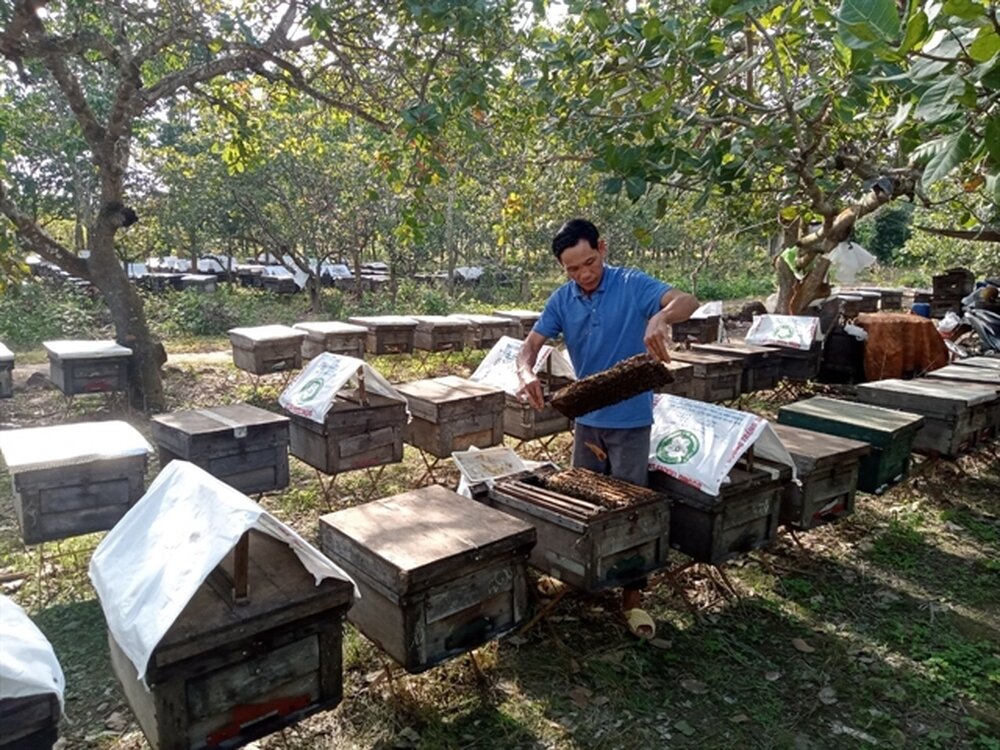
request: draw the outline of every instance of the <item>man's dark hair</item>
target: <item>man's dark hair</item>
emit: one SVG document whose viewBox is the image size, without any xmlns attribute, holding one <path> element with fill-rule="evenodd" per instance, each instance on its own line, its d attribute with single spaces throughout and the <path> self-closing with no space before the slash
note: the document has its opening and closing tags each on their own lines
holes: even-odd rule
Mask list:
<svg viewBox="0 0 1000 750">
<path fill-rule="evenodd" d="M 596 226 L 588 220 L 581 218 L 575 218 L 566 222 L 559 230 L 552 241 L 552 251 L 556 258 L 560 259 L 563 251 L 578 244 L 581 240 L 585 240 L 592 248 L 597 249 L 599 238 L 599 232 Z"/>
</svg>

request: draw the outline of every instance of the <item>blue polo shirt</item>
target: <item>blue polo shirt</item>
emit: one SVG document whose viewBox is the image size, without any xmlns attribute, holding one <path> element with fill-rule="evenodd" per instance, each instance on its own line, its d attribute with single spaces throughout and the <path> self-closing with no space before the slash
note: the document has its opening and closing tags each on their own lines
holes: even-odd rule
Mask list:
<svg viewBox="0 0 1000 750">
<path fill-rule="evenodd" d="M 588 297 L 575 282 L 569 281 L 553 292 L 533 330 L 549 339 L 563 334 L 571 361 L 578 377 L 584 377 L 608 369 L 624 359 L 645 352 L 644 335 L 649 319 L 661 309 L 660 299 L 672 287 L 635 269 L 604 265 L 600 286 Z M 629 428 L 644 427 L 652 424 L 652 391 L 595 411 L 576 419 L 579 424 L 601 428 Z"/>
</svg>

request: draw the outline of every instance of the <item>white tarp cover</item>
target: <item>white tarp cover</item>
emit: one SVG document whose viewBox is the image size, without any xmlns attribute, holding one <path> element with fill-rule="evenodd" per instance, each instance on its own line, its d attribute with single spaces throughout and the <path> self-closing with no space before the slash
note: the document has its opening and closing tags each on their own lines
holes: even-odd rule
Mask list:
<svg viewBox="0 0 1000 750">
<path fill-rule="evenodd" d="M 312 360 L 287 387 L 279 398 L 279 404 L 287 411 L 323 425 L 327 413 L 332 406 L 338 394 L 347 383 L 357 386 L 359 368 L 364 372 L 366 390 L 406 403 L 406 398 L 369 364 L 357 358 L 325 352 Z"/>
<path fill-rule="evenodd" d="M 471 380 L 499 388 L 512 395 L 517 395 L 520 389 L 516 365 L 518 353 L 523 341 L 509 336 L 503 336 L 495 344 L 470 377 Z M 577 379 L 568 354 L 549 345 L 542 345 L 534 369 L 536 373 L 546 370 L 547 362 L 551 359 L 551 372 L 553 376 Z"/>
<path fill-rule="evenodd" d="M 16 474 L 21 472 L 81 464 L 101 460 L 152 454 L 152 447 L 136 429 L 124 421 L 114 420 L 101 422 L 89 422 L 0 431 L 0 452 L 10 473 Z"/>
<path fill-rule="evenodd" d="M 14 363 L 14 355 L 9 348 L 8 348 L 0 341 L 0 363 Z"/>
<path fill-rule="evenodd" d="M 746 343 L 765 346 L 778 346 L 803 350 L 809 350 L 817 337 L 819 318 L 810 316 L 772 315 L 760 315 L 755 317 L 746 337 Z"/>
<path fill-rule="evenodd" d="M 0 699 L 17 698 L 52 693 L 57 695 L 61 709 L 65 703 L 63 695 L 65 687 L 64 675 L 50 643 L 21 607 L 5 596 L 0 595 Z"/>
<path fill-rule="evenodd" d="M 114 341 L 94 340 L 54 340 L 43 342 L 43 346 L 49 354 L 55 355 L 63 360 L 74 359 L 85 359 L 129 356 L 133 353 L 131 349 L 123 346 Z"/>
<path fill-rule="evenodd" d="M 654 395 L 654 423 L 650 434 L 649 468 L 666 473 L 710 495 L 717 495 L 733 467 L 750 446 L 755 446 L 755 454 L 763 458 L 790 466 L 795 477 L 794 461 L 766 420 L 753 414 L 726 408 L 721 406 L 664 394 Z"/>
<path fill-rule="evenodd" d="M 250 499 L 196 465 L 175 459 L 158 475 L 142 498 L 131 508 L 99 544 L 90 562 L 89 572 L 112 635 L 143 678 L 151 654 L 210 573 L 248 530 L 254 529 L 286 543 L 318 583 L 328 577 L 352 580 L 347 574 L 296 533 Z"/>
</svg>

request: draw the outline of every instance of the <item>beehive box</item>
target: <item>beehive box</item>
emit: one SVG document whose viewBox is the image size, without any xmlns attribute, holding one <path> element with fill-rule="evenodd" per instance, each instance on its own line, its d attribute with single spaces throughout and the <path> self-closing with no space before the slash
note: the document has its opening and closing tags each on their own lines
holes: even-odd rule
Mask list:
<svg viewBox="0 0 1000 750">
<path fill-rule="evenodd" d="M 254 406 L 240 403 L 197 410 L 180 411 L 154 416 L 151 421 L 153 441 L 157 444 L 161 468 L 174 459 L 190 461 L 231 486 L 247 494 L 273 491 L 287 487 L 289 482 L 288 448 L 289 442 L 289 418 Z"/>
<path fill-rule="evenodd" d="M 734 557 L 771 544 L 776 536 L 784 490 L 791 477 L 790 467 L 755 462 L 752 467 L 746 465 L 734 467 L 729 474 L 730 481 L 722 486 L 718 495 L 710 495 L 660 471 L 650 471 L 650 486 L 672 499 L 670 545 L 698 562 L 719 565 Z"/>
<path fill-rule="evenodd" d="M 230 329 L 228 333 L 233 349 L 233 360 L 236 367 L 256 375 L 261 375 L 302 368 L 302 342 L 306 335 L 305 331 L 282 325 L 268 325 L 256 327 L 242 327 Z"/>
<path fill-rule="evenodd" d="M 860 462 L 872 449 L 867 443 L 780 424 L 771 424 L 775 432 L 792 457 L 800 485 L 788 481 L 783 494 L 780 516 L 781 524 L 799 530 L 807 530 L 852 514 L 854 510 Z"/>
<path fill-rule="evenodd" d="M 513 310 L 493 310 L 494 316 L 508 319 L 509 323 L 508 335 L 521 339 L 525 339 L 541 316 L 540 312 L 518 309 Z"/>
<path fill-rule="evenodd" d="M 983 367 L 971 367 L 956 365 L 948 365 L 924 374 L 926 378 L 948 382 L 979 384 L 989 386 L 1000 392 L 1000 371 Z"/>
<path fill-rule="evenodd" d="M 880 293 L 881 297 L 880 308 L 884 311 L 902 309 L 903 301 L 903 290 L 898 288 L 881 288 L 876 290 Z"/>
<path fill-rule="evenodd" d="M 511 319 L 496 316 L 468 313 L 460 313 L 449 316 L 453 318 L 466 321 L 469 325 L 467 332 L 466 348 L 473 349 L 490 349 L 498 342 L 500 338 L 509 334 Z"/>
<path fill-rule="evenodd" d="M 124 421 L 107 421 L 0 431 L 0 451 L 13 481 L 15 510 L 25 544 L 35 544 L 110 529 L 142 495 L 148 455 L 152 449 L 139 432 Z"/>
<path fill-rule="evenodd" d="M 330 474 L 400 462 L 403 457 L 403 432 L 407 419 L 405 402 L 368 391 L 363 401 L 357 390 L 348 389 L 340 392 L 333 402 L 322 424 L 302 416 L 291 414 L 291 453 L 301 460 L 325 473 Z"/>
<path fill-rule="evenodd" d="M 67 396 L 89 393 L 122 391 L 127 388 L 128 376 L 128 365 L 133 351 L 112 341 L 61 340 L 44 342 L 50 365 L 50 379 L 57 388 Z"/>
<path fill-rule="evenodd" d="M 752 345 L 741 342 L 730 342 L 726 343 L 693 344 L 691 350 L 742 359 L 742 375 L 740 383 L 740 392 L 749 394 L 754 392 L 773 389 L 781 378 L 780 369 L 781 359 L 776 347 Z"/>
<path fill-rule="evenodd" d="M 963 366 L 982 368 L 996 372 L 1000 371 L 1000 357 L 992 357 L 980 356 L 978 357 L 972 357 L 965 359 L 957 360 L 952 364 Z"/>
<path fill-rule="evenodd" d="M 348 615 L 352 624 L 411 672 L 420 672 L 447 659 L 466 652 L 516 627 L 527 615 L 526 559 L 536 539 L 535 530 L 527 523 L 467 499 L 437 484 L 322 516 L 319 521 L 322 552 L 354 578 L 362 595 Z"/>
<path fill-rule="evenodd" d="M 672 324 L 672 337 L 675 342 L 680 344 L 689 343 L 711 343 L 719 341 L 721 324 L 721 315 L 711 315 L 706 317 L 691 318 L 686 321 Z"/>
<path fill-rule="evenodd" d="M 154 750 L 193 750 L 212 747 L 237 747 L 339 703 L 342 697 L 342 623 L 352 598 L 351 582 L 327 577 L 318 584 L 286 543 L 251 529 L 247 553 L 248 601 L 234 604 L 235 550 L 211 573 L 153 651 L 143 682 L 137 679 L 136 669 L 109 631 L 109 644 L 112 668 L 149 743 Z"/>
<path fill-rule="evenodd" d="M 53 692 L 21 697 L 0 699 L 0 750 L 49 750 L 58 740 L 58 728 L 61 712 L 57 696 Z"/>
<path fill-rule="evenodd" d="M 914 451 L 948 457 L 956 457 L 963 451 L 974 448 L 983 439 L 993 434 L 1000 423 L 1000 393 L 990 387 L 924 379 L 911 380 L 890 379 L 858 385 L 857 392 L 859 401 L 922 415 L 925 419 L 923 428 L 917 433 L 914 443 Z"/>
<path fill-rule="evenodd" d="M 218 277 L 212 274 L 186 274 L 181 277 L 180 285 L 182 290 L 191 289 L 203 293 L 211 293 L 216 291 L 218 286 Z"/>
<path fill-rule="evenodd" d="M 693 386 L 695 365 L 673 360 L 665 364 L 673 377 L 673 382 L 661 386 L 653 391 L 656 393 L 669 394 L 684 398 L 692 398 L 691 393 Z"/>
<path fill-rule="evenodd" d="M 817 377 L 820 382 L 845 384 L 863 382 L 865 378 L 864 371 L 864 342 L 847 333 L 843 326 L 836 325 L 827 335 L 824 341 L 823 352 Z"/>
<path fill-rule="evenodd" d="M 870 313 L 879 311 L 882 296 L 879 291 L 871 289 L 856 289 L 850 291 L 849 294 L 861 298 L 860 307 L 860 312 Z"/>
<path fill-rule="evenodd" d="M 417 323 L 414 335 L 414 349 L 433 352 L 444 351 L 461 351 L 465 346 L 469 329 L 469 324 L 465 321 L 445 316 L 428 315 L 424 316 L 413 316 Z"/>
<path fill-rule="evenodd" d="M 483 448 L 499 444 L 503 440 L 505 395 L 501 389 L 455 376 L 445 376 L 401 384 L 396 387 L 407 399 L 412 418 L 404 430 L 404 441 L 436 457 L 447 458 L 455 451 L 465 450 L 472 446 Z"/>
<path fill-rule="evenodd" d="M 970 270 L 963 268 L 953 268 L 932 277 L 932 284 L 934 297 L 962 298 L 972 293 L 975 282 L 975 276 Z"/>
<path fill-rule="evenodd" d="M 819 372 L 823 350 L 823 342 L 817 341 L 807 350 L 802 350 L 789 347 L 777 347 L 781 361 L 780 368 L 780 373 L 783 378 L 793 381 L 804 382 L 815 379 Z"/>
<path fill-rule="evenodd" d="M 858 316 L 862 311 L 864 299 L 859 295 L 852 292 L 837 294 L 837 298 L 841 303 L 840 315 L 847 320 L 852 320 Z"/>
<path fill-rule="evenodd" d="M 743 369 L 743 362 L 742 358 L 688 350 L 671 351 L 672 361 L 693 365 L 690 398 L 707 402 L 731 401 L 740 395 Z"/>
<path fill-rule="evenodd" d="M 264 273 L 259 278 L 259 285 L 266 290 L 278 294 L 294 294 L 298 292 L 299 288 L 293 276 L 274 276 Z"/>
<path fill-rule="evenodd" d="M 365 327 L 368 331 L 366 339 L 365 349 L 368 354 L 378 355 L 393 353 L 411 353 L 414 349 L 414 342 L 417 322 L 413 317 L 387 315 L 385 316 L 356 316 L 348 318 L 348 322 Z"/>
<path fill-rule="evenodd" d="M 505 406 L 503 416 L 503 433 L 523 441 L 532 440 L 567 431 L 571 428 L 571 421 L 547 403 L 542 410 L 537 411 L 529 404 L 518 397 L 510 394 L 505 394 Z"/>
<path fill-rule="evenodd" d="M 306 335 L 301 344 L 301 351 L 303 359 L 311 359 L 325 352 L 360 358 L 364 357 L 365 345 L 368 329 L 363 326 L 334 321 L 316 321 L 295 323 L 294 328 L 304 331 Z"/>
<path fill-rule="evenodd" d="M 617 480 L 610 480 L 626 488 L 633 495 L 629 503 L 618 507 L 588 499 L 583 499 L 544 486 L 551 471 L 541 470 L 496 480 L 491 488 L 476 484 L 472 489 L 474 498 L 508 514 L 528 522 L 536 529 L 538 540 L 529 560 L 532 566 L 582 590 L 591 592 L 633 583 L 647 574 L 665 566 L 668 561 L 670 525 L 670 501 L 661 494 Z M 572 469 L 562 474 L 582 473 L 586 470 Z M 611 478 L 593 475 L 599 480 L 607 481 Z"/>
<path fill-rule="evenodd" d="M 14 366 L 15 359 L 13 353 L 0 341 L 0 398 L 11 398 L 13 395 L 13 382 L 12 373 Z"/>
<path fill-rule="evenodd" d="M 858 489 L 868 492 L 878 492 L 907 476 L 910 458 L 917 432 L 925 423 L 921 415 L 817 396 L 809 399 L 781 407 L 778 416 L 779 423 L 869 443 L 872 447 L 872 452 L 860 460 Z"/>
</svg>

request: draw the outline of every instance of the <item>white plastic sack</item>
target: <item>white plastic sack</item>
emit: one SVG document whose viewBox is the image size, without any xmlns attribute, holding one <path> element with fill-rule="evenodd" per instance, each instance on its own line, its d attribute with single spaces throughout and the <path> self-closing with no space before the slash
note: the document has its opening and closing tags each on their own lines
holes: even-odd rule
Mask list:
<svg viewBox="0 0 1000 750">
<path fill-rule="evenodd" d="M 876 258 L 859 244 L 849 241 L 840 243 L 824 256 L 831 264 L 829 273 L 831 278 L 839 283 L 853 283 L 859 271 L 871 266 L 876 262 Z"/>
<path fill-rule="evenodd" d="M 22 608 L 5 596 L 0 595 L 0 699 L 18 698 L 51 693 L 56 694 L 61 708 L 64 704 L 65 681 L 61 667 L 48 640 L 27 615 Z"/>
<path fill-rule="evenodd" d="M 286 411 L 322 424 L 338 393 L 348 382 L 357 387 L 359 369 L 364 372 L 366 390 L 406 403 L 405 397 L 371 366 L 362 360 L 347 356 L 324 352 L 312 360 L 286 388 L 279 398 L 279 403 Z"/>
<path fill-rule="evenodd" d="M 706 318 L 714 316 L 721 316 L 723 313 L 723 305 L 721 301 L 710 301 L 712 302 L 707 302 L 698 307 L 690 317 L 698 319 Z"/>
<path fill-rule="evenodd" d="M 651 432 L 649 455 L 649 469 L 663 472 L 711 495 L 717 495 L 733 467 L 750 446 L 755 446 L 756 455 L 791 467 L 795 477 L 794 461 L 767 421 L 756 415 L 702 402 L 664 394 L 654 395 L 654 422 Z"/>
<path fill-rule="evenodd" d="M 944 318 L 937 322 L 936 324 L 937 330 L 943 334 L 952 333 L 958 326 L 962 324 L 962 319 L 953 311 L 949 310 L 944 317 Z"/>
<path fill-rule="evenodd" d="M 143 679 L 152 652 L 216 565 L 229 553 L 245 532 L 252 528 L 286 543 L 318 583 L 328 577 L 352 580 L 346 573 L 315 548 L 249 498 L 197 466 L 186 461 L 174 460 L 158 475 L 142 498 L 134 505 L 97 546 L 88 569 L 111 633 Z"/>
<path fill-rule="evenodd" d="M 499 388 L 512 395 L 517 395 L 520 389 L 520 384 L 517 372 L 517 357 L 523 342 L 510 336 L 502 336 L 490 350 L 470 377 L 471 380 Z M 574 368 L 567 354 L 549 345 L 542 345 L 533 372 L 538 373 L 550 366 L 552 376 L 576 379 Z"/>
<path fill-rule="evenodd" d="M 764 346 L 779 346 L 804 350 L 809 350 L 817 337 L 819 318 L 810 316 L 772 315 L 760 315 L 755 317 L 746 337 L 746 343 Z"/>
</svg>

